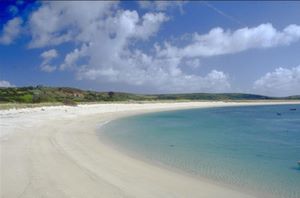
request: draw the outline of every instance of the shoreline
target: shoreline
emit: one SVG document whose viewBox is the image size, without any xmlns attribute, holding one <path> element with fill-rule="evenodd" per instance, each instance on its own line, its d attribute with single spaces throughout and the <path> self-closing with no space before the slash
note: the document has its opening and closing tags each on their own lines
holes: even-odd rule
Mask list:
<svg viewBox="0 0 300 198">
<path fill-rule="evenodd" d="M 142 156 L 138 152 L 134 152 L 129 149 L 123 147 L 119 145 L 112 140 L 106 137 L 102 133 L 101 128 L 107 124 L 111 122 L 117 121 L 121 119 L 129 117 L 155 113 L 162 112 L 179 111 L 184 110 L 188 110 L 185 108 L 181 109 L 157 110 L 146 112 L 138 112 L 128 115 L 117 117 L 104 123 L 100 124 L 97 130 L 97 134 L 100 142 L 105 145 L 108 146 L 118 152 L 126 155 L 133 159 L 137 159 L 151 165 L 160 167 L 161 168 L 167 170 L 199 180 L 215 185 L 221 186 L 241 193 L 245 193 L 254 197 L 275 198 L 273 194 L 265 192 L 260 192 L 251 190 L 245 187 L 235 186 L 235 185 L 222 182 L 214 180 L 210 178 L 194 174 L 194 173 L 190 172 L 168 165 L 156 160 L 152 160 Z M 292 102 L 285 103 L 286 101 L 281 102 L 275 101 L 275 103 L 268 103 L 260 102 L 255 104 L 251 103 L 233 103 L 225 104 L 229 102 L 225 102 L 222 106 L 199 107 L 195 107 L 194 109 L 215 108 L 246 106 L 255 106 L 278 105 L 300 104 L 300 101 Z M 188 108 L 189 110 L 193 108 Z"/>
<path fill-rule="evenodd" d="M 97 133 L 100 123 L 114 120 L 126 116 L 162 111 L 197 108 L 232 106 L 251 105 L 300 104 L 300 101 L 291 101 L 287 102 L 244 103 L 220 102 L 194 102 L 172 103 L 130 104 L 109 104 L 81 105 L 77 107 L 39 107 L 31 109 L 0 110 L 1 120 L 0 124 L 1 128 L 0 140 L 1 148 L 1 186 L 0 191 L 1 197 L 87 197 L 136 197 L 254 197 L 251 195 L 184 175 L 165 168 L 153 165 L 131 157 L 116 150 L 98 138 Z"/>
</svg>

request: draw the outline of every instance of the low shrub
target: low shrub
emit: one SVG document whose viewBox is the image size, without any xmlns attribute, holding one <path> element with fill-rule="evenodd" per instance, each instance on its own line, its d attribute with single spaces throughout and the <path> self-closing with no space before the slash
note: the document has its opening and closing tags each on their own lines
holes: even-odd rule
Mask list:
<svg viewBox="0 0 300 198">
<path fill-rule="evenodd" d="M 65 99 L 63 102 L 64 105 L 69 106 L 77 106 L 77 103 L 74 101 L 69 99 Z"/>
</svg>

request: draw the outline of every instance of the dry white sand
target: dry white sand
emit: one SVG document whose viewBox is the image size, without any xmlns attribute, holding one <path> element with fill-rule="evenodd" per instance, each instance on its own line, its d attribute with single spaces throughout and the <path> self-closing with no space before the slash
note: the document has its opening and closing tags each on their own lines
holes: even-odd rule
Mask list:
<svg viewBox="0 0 300 198">
<path fill-rule="evenodd" d="M 202 102 L 187 102 L 183 103 L 162 103 L 140 104 L 111 104 L 81 105 L 77 107 L 68 107 L 64 106 L 11 110 L 0 110 L 0 146 L 1 151 L 0 174 L 0 198 L 29 197 L 49 197 L 56 198 L 71 197 L 90 198 L 95 197 L 99 198 L 122 197 L 136 197 L 140 198 L 149 197 L 183 197 L 187 198 L 194 197 L 251 197 L 253 196 L 225 187 L 214 184 L 182 174 L 135 159 L 114 149 L 106 143 L 101 142 L 96 134 L 96 130 L 99 124 L 124 116 L 132 114 L 173 109 L 235 105 L 239 105 L 242 103 Z M 254 103 L 247 103 L 248 106 Z"/>
</svg>

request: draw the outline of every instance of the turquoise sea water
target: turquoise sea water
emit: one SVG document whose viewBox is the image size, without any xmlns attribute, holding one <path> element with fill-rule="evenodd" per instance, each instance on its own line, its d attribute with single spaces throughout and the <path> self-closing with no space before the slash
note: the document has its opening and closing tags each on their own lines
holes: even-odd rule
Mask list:
<svg viewBox="0 0 300 198">
<path fill-rule="evenodd" d="M 270 197 L 300 198 L 300 167 L 297 163 L 300 159 L 300 105 L 273 105 L 267 106 L 229 107 L 183 110 L 154 113 L 128 117 L 111 122 L 103 127 L 101 134 L 120 148 L 143 158 L 179 169 L 193 175 L 207 178 L 212 181 L 219 182 L 262 195 L 270 195 Z M 298 110 L 289 110 L 294 108 Z"/>
</svg>

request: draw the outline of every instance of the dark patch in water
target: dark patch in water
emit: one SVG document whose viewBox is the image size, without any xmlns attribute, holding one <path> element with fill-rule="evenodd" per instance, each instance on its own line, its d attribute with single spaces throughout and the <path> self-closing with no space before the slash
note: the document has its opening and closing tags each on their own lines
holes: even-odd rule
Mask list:
<svg viewBox="0 0 300 198">
<path fill-rule="evenodd" d="M 254 156 L 259 157 L 265 157 L 261 154 L 257 154 Z"/>
<path fill-rule="evenodd" d="M 300 166 L 294 166 L 290 167 L 291 170 L 295 170 L 299 172 L 300 174 Z"/>
</svg>

